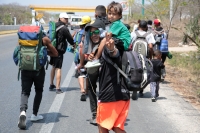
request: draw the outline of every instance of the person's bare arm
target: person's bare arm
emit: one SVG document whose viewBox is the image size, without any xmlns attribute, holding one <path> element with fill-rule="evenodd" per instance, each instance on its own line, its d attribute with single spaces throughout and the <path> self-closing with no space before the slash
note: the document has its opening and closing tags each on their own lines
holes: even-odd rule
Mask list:
<svg viewBox="0 0 200 133">
<path fill-rule="evenodd" d="M 47 37 L 43 37 L 43 45 L 48 47 L 47 48 L 48 52 L 47 50 L 49 56 L 56 57 L 58 56 L 58 53 L 54 46 L 52 44 L 49 38 Z"/>
<path fill-rule="evenodd" d="M 72 37 L 74 37 L 76 35 L 77 31 L 74 31 L 73 35 L 72 33 Z"/>
<path fill-rule="evenodd" d="M 80 58 L 80 62 L 77 68 L 80 73 L 80 69 L 84 67 L 84 63 L 85 57 L 83 52 L 84 46 L 82 42 L 78 45 L 80 46 L 80 50 L 79 54 Z"/>
<path fill-rule="evenodd" d="M 97 59 L 99 59 L 102 53 L 104 47 L 106 43 L 106 38 L 104 38 L 100 43 L 98 49 L 98 50 L 94 58 Z"/>
<path fill-rule="evenodd" d="M 149 58 L 151 61 L 153 54 L 153 44 L 150 43 L 149 46 Z"/>
</svg>

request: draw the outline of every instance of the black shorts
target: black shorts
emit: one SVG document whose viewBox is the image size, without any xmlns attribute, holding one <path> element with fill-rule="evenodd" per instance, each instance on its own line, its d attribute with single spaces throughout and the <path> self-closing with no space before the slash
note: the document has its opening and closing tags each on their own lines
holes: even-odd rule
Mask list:
<svg viewBox="0 0 200 133">
<path fill-rule="evenodd" d="M 63 59 L 63 55 L 59 55 L 58 57 L 51 57 L 50 60 L 50 65 L 55 66 L 53 67 L 57 68 L 61 69 L 62 67 Z"/>
</svg>

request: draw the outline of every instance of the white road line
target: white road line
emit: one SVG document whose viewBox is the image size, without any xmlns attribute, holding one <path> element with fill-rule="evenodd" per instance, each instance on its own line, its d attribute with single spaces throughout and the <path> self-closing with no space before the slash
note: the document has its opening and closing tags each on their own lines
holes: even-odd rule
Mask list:
<svg viewBox="0 0 200 133">
<path fill-rule="evenodd" d="M 48 113 L 45 118 L 46 120 L 45 119 L 45 124 L 43 124 L 41 129 L 39 133 L 51 133 L 52 130 L 58 114 L 63 101 L 66 93 L 65 91 L 64 93 L 56 95 L 56 96 L 48 112 Z M 68 73 L 61 87 L 65 87 L 65 88 L 67 87 L 68 88 L 70 82 L 74 72 L 74 68 L 75 66 L 73 62 L 72 65 L 68 72 Z"/>
</svg>

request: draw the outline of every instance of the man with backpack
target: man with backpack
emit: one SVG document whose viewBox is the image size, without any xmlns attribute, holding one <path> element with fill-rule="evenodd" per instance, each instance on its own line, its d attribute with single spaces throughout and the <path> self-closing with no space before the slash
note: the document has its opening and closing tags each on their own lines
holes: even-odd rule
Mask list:
<svg viewBox="0 0 200 133">
<path fill-rule="evenodd" d="M 101 5 L 98 5 L 95 9 L 95 18 L 96 18 L 95 22 L 94 22 L 90 24 L 86 25 L 85 31 L 85 38 L 84 40 L 82 49 L 83 49 L 82 53 L 80 53 L 80 63 L 77 69 L 80 71 L 81 70 L 79 69 L 84 67 L 84 61 L 86 60 L 85 55 L 89 55 L 89 57 L 87 58 L 92 59 L 94 56 L 93 49 L 97 48 L 101 40 L 102 39 L 100 39 L 98 43 L 91 43 L 90 36 L 88 30 L 89 27 L 93 26 L 99 29 L 99 31 L 106 28 L 104 26 L 109 24 L 109 22 L 106 17 L 106 10 L 105 6 Z M 90 80 L 88 86 L 88 94 L 90 102 L 90 108 L 92 113 L 92 117 L 90 120 L 90 124 L 94 124 L 94 125 L 98 124 L 96 122 L 97 104 L 97 94 L 96 96 L 97 81 L 99 76 L 99 72 L 98 70 L 92 74 L 88 74 L 88 76 Z M 101 34 L 99 32 L 100 36 L 101 37 Z"/>
<path fill-rule="evenodd" d="M 59 94 L 63 93 L 64 92 L 60 89 L 61 75 L 61 71 L 63 60 L 63 56 L 66 51 L 67 47 L 67 44 L 66 39 L 72 45 L 74 45 L 74 42 L 72 37 L 66 25 L 68 22 L 68 17 L 67 13 L 60 13 L 58 22 L 56 24 L 56 28 L 61 27 L 59 26 L 64 25 L 63 27 L 59 29 L 56 33 L 56 48 L 59 54 L 58 57 L 55 57 L 51 58 L 50 63 L 52 66 L 50 82 L 50 86 L 49 89 L 50 91 L 54 90 L 55 87 L 56 89 L 56 93 Z M 56 87 L 53 82 L 54 81 L 55 73 L 56 75 Z"/>
<path fill-rule="evenodd" d="M 40 104 L 42 99 L 42 95 L 45 78 L 45 71 L 44 66 L 40 66 L 42 67 L 37 71 L 31 70 L 21 70 L 21 84 L 22 88 L 21 97 L 20 110 L 20 114 L 19 118 L 18 127 L 21 129 L 26 129 L 26 111 L 28 108 L 28 100 L 31 90 L 32 85 L 34 82 L 35 88 L 35 96 L 33 104 L 33 113 L 31 116 L 31 121 L 37 121 L 43 119 L 43 116 L 37 114 L 39 109 Z M 42 45 L 47 47 L 48 51 L 47 51 L 49 56 L 55 57 L 58 56 L 58 53 L 51 43 L 50 39 L 47 37 L 43 37 L 42 40 Z M 30 51 L 26 56 L 25 55 L 26 59 L 30 61 L 31 52 L 30 54 Z M 24 61 L 20 61 L 21 66 L 23 62 Z M 24 64 L 23 64 L 24 66 L 26 65 Z"/>
<path fill-rule="evenodd" d="M 147 32 L 148 28 L 147 26 L 147 22 L 145 20 L 141 20 L 139 24 L 139 30 L 131 33 L 131 37 L 132 41 L 131 39 L 132 50 L 143 55 L 144 56 L 150 59 L 152 59 L 153 51 L 153 45 L 155 42 L 155 40 L 153 34 L 151 32 Z M 139 92 L 140 96 L 143 96 L 143 90 Z"/>
<path fill-rule="evenodd" d="M 132 41 L 131 39 L 132 50 L 137 52 L 140 53 L 146 57 L 149 57 L 147 58 L 152 59 L 153 51 L 153 45 L 155 42 L 155 40 L 152 33 L 151 32 L 147 32 L 148 27 L 147 26 L 147 22 L 143 20 L 141 20 L 139 24 L 139 30 L 131 33 L 131 37 Z"/>
</svg>

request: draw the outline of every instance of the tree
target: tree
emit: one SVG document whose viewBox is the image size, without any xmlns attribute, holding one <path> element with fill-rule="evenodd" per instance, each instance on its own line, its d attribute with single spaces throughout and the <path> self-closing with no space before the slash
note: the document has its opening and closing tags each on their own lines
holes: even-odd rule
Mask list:
<svg viewBox="0 0 200 133">
<path fill-rule="evenodd" d="M 188 39 L 190 40 L 198 46 L 199 53 L 200 51 L 200 26 L 199 22 L 200 18 L 200 14 L 198 14 L 198 15 L 194 17 L 194 18 L 190 20 L 188 24 L 186 24 L 185 31 L 183 32 L 184 36 L 183 39 L 183 43 L 188 43 Z"/>
<path fill-rule="evenodd" d="M 13 18 L 16 17 L 16 23 L 19 24 L 30 24 L 32 20 L 32 18 L 31 9 L 27 6 L 22 6 L 17 3 L 12 3 L 10 4 L 4 4 L 0 5 L 0 12 L 1 12 L 0 16 L 0 20 L 6 25 L 14 24 L 13 23 Z M 46 12 L 42 12 L 47 19 L 45 20 L 49 21 L 50 14 Z"/>
</svg>

